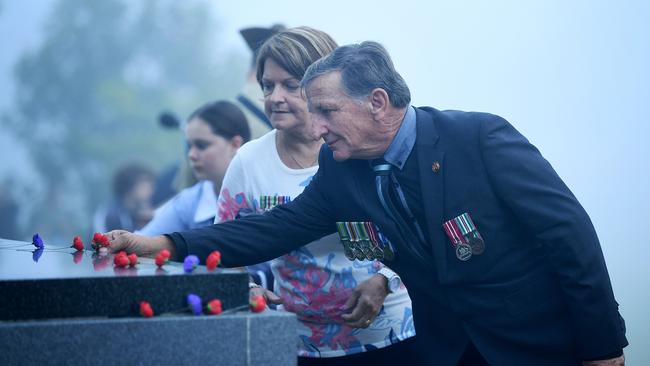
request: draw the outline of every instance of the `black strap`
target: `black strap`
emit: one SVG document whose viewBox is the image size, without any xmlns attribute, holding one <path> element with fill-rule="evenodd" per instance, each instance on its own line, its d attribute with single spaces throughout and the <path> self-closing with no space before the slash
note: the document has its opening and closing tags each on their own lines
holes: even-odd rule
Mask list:
<svg viewBox="0 0 650 366">
<path fill-rule="evenodd" d="M 241 94 L 237 96 L 237 100 L 247 109 L 263 122 L 270 128 L 273 129 L 273 127 L 270 121 L 262 110 L 261 110 L 249 99 L 245 96 Z"/>
</svg>

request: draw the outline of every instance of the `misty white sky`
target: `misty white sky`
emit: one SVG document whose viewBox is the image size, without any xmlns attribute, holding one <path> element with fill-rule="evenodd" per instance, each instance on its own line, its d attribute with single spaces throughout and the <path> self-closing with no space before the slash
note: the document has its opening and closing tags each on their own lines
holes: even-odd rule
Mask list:
<svg viewBox="0 0 650 366">
<path fill-rule="evenodd" d="M 367 1 L 335 0 L 315 2 L 276 0 L 272 1 L 214 1 L 214 8 L 221 20 L 225 34 L 224 45 L 245 54 L 248 50 L 236 31 L 243 27 L 281 22 L 289 26 L 307 25 L 327 31 L 341 44 L 371 40 L 379 41 L 386 46 L 410 87 L 415 105 L 428 105 L 436 108 L 484 111 L 504 116 L 530 139 L 553 165 L 589 212 L 599 234 L 617 298 L 626 321 L 631 346 L 626 349 L 629 365 L 650 364 L 650 321 L 646 314 L 650 304 L 650 276 L 647 270 L 650 257 L 650 240 L 644 229 L 648 222 L 650 176 L 649 167 L 650 148 L 647 139 L 650 130 L 646 109 L 650 101 L 650 1 L 562 1 L 558 0 L 508 1 Z M 0 109 L 10 103 L 7 87 L 9 71 L 16 53 L 38 41 L 39 22 L 51 0 L 5 1 L 0 19 Z"/>
</svg>

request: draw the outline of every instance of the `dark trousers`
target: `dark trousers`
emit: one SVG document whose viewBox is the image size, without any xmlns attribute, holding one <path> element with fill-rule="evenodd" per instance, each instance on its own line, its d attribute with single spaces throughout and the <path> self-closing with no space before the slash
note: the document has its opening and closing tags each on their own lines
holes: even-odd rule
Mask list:
<svg viewBox="0 0 650 366">
<path fill-rule="evenodd" d="M 337 366 L 360 365 L 384 366 L 416 365 L 420 364 L 414 356 L 417 353 L 413 351 L 414 343 L 414 336 L 398 343 L 382 348 L 376 350 L 368 351 L 346 356 L 321 358 L 302 357 L 298 357 L 298 366 Z"/>
<path fill-rule="evenodd" d="M 414 351 L 415 338 L 413 337 L 393 345 L 376 350 L 338 357 L 322 358 L 298 357 L 298 366 L 345 366 L 349 365 L 396 366 L 426 365 L 430 363 L 435 364 L 435 361 L 430 359 L 425 360 L 421 359 L 423 353 Z M 460 366 L 490 366 L 482 356 L 470 341 L 467 346 L 457 365 Z"/>
</svg>

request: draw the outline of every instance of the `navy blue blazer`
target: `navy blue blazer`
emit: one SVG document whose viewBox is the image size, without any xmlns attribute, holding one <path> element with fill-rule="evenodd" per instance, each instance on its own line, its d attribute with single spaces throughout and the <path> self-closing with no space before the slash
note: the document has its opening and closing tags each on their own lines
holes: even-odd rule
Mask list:
<svg viewBox="0 0 650 366">
<path fill-rule="evenodd" d="M 435 365 L 455 365 L 470 339 L 491 365 L 577 365 L 579 361 L 613 354 L 627 345 L 624 322 L 619 314 L 597 235 L 587 214 L 574 196 L 535 147 L 503 118 L 490 114 L 417 108 L 417 155 L 430 254 L 422 261 L 412 254 L 397 228 L 383 210 L 375 191 L 373 171 L 366 160 L 335 161 L 327 145 L 321 149 L 318 172 L 304 193 L 291 202 L 264 214 L 192 231 L 172 234 L 179 256 L 191 253 L 205 258 L 211 250 L 221 250 L 224 265 L 237 266 L 269 260 L 336 230 L 335 221 L 374 221 L 397 248 L 395 260 L 385 263 L 401 276 L 412 298 L 417 340 Z M 460 261 L 442 227 L 443 222 L 469 212 L 485 242 L 485 252 L 465 262 Z M 441 168 L 431 169 L 436 161 Z"/>
</svg>

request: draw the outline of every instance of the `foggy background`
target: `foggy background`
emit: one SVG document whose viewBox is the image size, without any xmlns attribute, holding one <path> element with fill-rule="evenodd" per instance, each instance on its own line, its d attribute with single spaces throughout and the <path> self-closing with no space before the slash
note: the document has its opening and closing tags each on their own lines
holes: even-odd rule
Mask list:
<svg viewBox="0 0 650 366">
<path fill-rule="evenodd" d="M 17 209 L 15 231 L 0 236 L 28 240 L 35 231 L 50 241 L 68 242 L 73 235 L 90 232 L 92 212 L 108 198 L 112 171 L 123 162 L 136 160 L 158 170 L 180 159 L 183 151 L 182 133 L 160 129 L 155 118 L 163 108 L 183 117 L 205 101 L 235 96 L 242 84 L 251 56 L 237 31 L 245 26 L 308 25 L 328 32 L 341 44 L 371 40 L 384 44 L 410 87 L 414 105 L 489 112 L 505 117 L 540 149 L 588 211 L 598 232 L 631 345 L 625 350 L 628 365 L 650 365 L 650 321 L 645 314 L 650 306 L 650 277 L 647 272 L 650 244 L 647 235 L 650 180 L 647 107 L 650 101 L 650 1 L 401 1 L 397 2 L 357 1 L 300 2 L 296 1 L 172 1 L 0 0 L 0 199 L 14 201 Z"/>
</svg>

